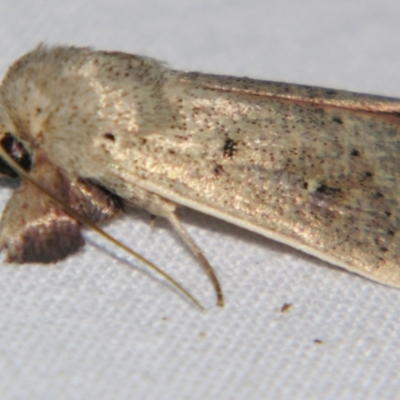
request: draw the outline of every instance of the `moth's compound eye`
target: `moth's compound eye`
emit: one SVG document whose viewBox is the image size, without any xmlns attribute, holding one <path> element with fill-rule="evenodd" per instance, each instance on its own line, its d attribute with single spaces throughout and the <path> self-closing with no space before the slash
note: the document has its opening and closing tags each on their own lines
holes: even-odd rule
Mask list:
<svg viewBox="0 0 400 400">
<path fill-rule="evenodd" d="M 11 133 L 7 133 L 3 139 L 0 142 L 1 147 L 15 160 L 20 167 L 27 171 L 31 169 L 32 164 L 32 160 L 30 155 L 22 143 L 15 138 Z M 12 178 L 17 178 L 18 174 L 2 159 L 0 157 L 0 176 Z"/>
</svg>

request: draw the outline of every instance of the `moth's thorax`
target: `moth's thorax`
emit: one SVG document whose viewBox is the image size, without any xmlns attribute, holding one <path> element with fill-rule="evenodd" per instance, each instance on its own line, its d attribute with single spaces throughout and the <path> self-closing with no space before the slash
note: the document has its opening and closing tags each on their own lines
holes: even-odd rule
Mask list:
<svg viewBox="0 0 400 400">
<path fill-rule="evenodd" d="M 136 137 L 157 131 L 174 113 L 163 95 L 163 87 L 171 72 L 155 60 L 119 53 L 93 52 L 88 49 L 64 48 L 48 48 L 40 46 L 16 62 L 10 69 L 2 84 L 1 91 L 2 101 L 6 112 L 13 124 L 13 134 L 27 145 L 33 153 L 37 148 L 46 152 L 50 161 L 64 170 L 67 174 L 92 177 L 106 174 L 108 166 L 115 156 L 115 149 L 134 144 Z"/>
</svg>

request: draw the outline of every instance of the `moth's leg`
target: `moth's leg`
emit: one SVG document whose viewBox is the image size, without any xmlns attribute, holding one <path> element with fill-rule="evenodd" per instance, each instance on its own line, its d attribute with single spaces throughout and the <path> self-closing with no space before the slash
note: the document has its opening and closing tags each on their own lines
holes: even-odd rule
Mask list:
<svg viewBox="0 0 400 400">
<path fill-rule="evenodd" d="M 126 203 L 138 208 L 145 209 L 153 215 L 163 217 L 167 219 L 181 239 L 205 271 L 212 283 L 216 292 L 217 298 L 217 303 L 220 307 L 224 305 L 224 301 L 222 289 L 214 270 L 207 260 L 200 249 L 189 235 L 176 214 L 176 204 L 169 201 L 155 194 L 148 192 L 143 189 L 137 187 L 135 190 L 135 197 L 130 196 L 130 201 Z"/>
<path fill-rule="evenodd" d="M 213 285 L 216 292 L 217 298 L 217 304 L 222 307 L 224 304 L 224 300 L 221 286 L 215 274 L 214 270 L 200 249 L 189 235 L 175 212 L 173 212 L 164 217 L 166 217 L 169 220 L 175 231 L 186 245 L 203 268 L 209 277 Z"/>
</svg>

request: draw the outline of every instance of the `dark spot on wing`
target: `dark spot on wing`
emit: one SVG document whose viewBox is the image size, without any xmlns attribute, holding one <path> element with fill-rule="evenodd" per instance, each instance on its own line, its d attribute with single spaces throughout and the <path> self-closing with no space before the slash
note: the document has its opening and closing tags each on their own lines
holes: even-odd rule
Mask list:
<svg viewBox="0 0 400 400">
<path fill-rule="evenodd" d="M 103 137 L 106 139 L 111 141 L 115 141 L 115 136 L 111 133 L 105 133 L 104 132 Z"/>
<path fill-rule="evenodd" d="M 224 169 L 223 171 L 223 167 L 224 166 L 217 164 L 214 169 L 214 174 L 217 176 L 219 176 L 223 173 Z"/>
<path fill-rule="evenodd" d="M 343 122 L 341 118 L 337 117 L 333 117 L 332 120 L 334 122 L 339 124 L 343 124 Z"/>
<path fill-rule="evenodd" d="M 235 154 L 237 145 L 237 142 L 229 138 L 226 138 L 223 148 L 223 153 L 224 157 L 231 157 Z"/>
<path fill-rule="evenodd" d="M 341 189 L 339 188 L 328 187 L 327 185 L 322 184 L 316 189 L 316 193 L 321 193 L 323 194 L 332 196 L 337 194 L 341 192 Z"/>
</svg>

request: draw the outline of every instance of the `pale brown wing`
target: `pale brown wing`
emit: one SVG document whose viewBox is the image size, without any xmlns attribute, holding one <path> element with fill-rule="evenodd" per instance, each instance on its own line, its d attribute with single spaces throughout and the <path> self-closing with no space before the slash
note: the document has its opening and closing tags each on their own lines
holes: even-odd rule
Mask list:
<svg viewBox="0 0 400 400">
<path fill-rule="evenodd" d="M 176 115 L 183 116 L 161 132 L 145 135 L 145 145 L 138 145 L 139 139 L 135 139 L 130 148 L 124 143 L 126 149 L 119 149 L 126 159 L 135 161 L 118 167 L 126 177 L 144 188 L 180 204 L 188 206 L 234 223 L 285 243 L 368 277 L 391 285 L 400 286 L 400 133 L 399 100 L 330 90 L 223 77 L 181 74 L 180 86 L 171 86 L 165 95 L 176 108 Z"/>
</svg>

